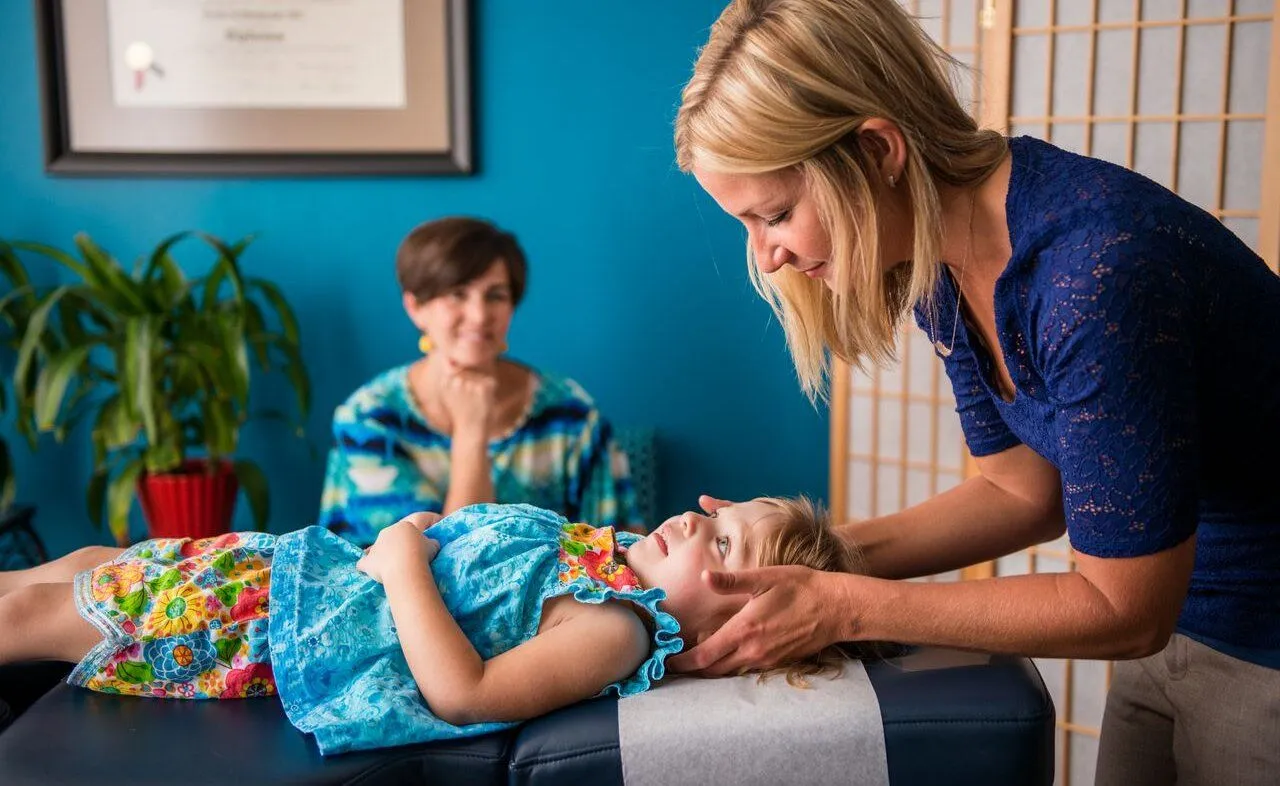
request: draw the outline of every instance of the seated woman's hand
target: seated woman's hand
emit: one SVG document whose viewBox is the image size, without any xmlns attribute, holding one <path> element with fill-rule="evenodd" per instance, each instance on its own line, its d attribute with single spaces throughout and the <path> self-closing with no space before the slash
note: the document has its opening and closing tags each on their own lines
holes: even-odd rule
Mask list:
<svg viewBox="0 0 1280 786">
<path fill-rule="evenodd" d="M 496 406 L 497 380 L 493 375 L 469 369 L 456 369 L 444 380 L 441 400 L 448 412 L 453 424 L 455 433 L 468 430 L 487 437 Z"/>
<path fill-rule="evenodd" d="M 408 568 L 429 569 L 429 564 L 439 552 L 439 542 L 424 535 L 424 531 L 442 518 L 439 514 L 428 512 L 419 512 L 407 516 L 394 524 L 381 530 L 374 542 L 356 564 L 357 569 L 380 583 L 385 583 L 386 577 L 398 569 Z"/>
</svg>

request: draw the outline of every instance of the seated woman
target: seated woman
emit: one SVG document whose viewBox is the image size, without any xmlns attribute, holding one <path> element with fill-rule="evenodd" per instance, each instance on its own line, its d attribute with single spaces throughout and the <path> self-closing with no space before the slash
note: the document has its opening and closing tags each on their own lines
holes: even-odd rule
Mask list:
<svg viewBox="0 0 1280 786">
<path fill-rule="evenodd" d="M 329 457 L 319 523 L 359 545 L 370 545 L 381 529 L 418 510 L 448 514 L 473 502 L 527 503 L 602 526 L 637 527 L 639 516 L 626 458 L 591 398 L 575 381 L 504 358 L 511 318 L 525 291 L 527 276 L 526 256 L 512 235 L 479 218 L 451 217 L 420 224 L 402 241 L 395 263 L 405 311 L 423 335 L 419 345 L 425 356 L 414 362 L 385 371 L 357 390 L 334 412 L 334 445 Z"/>
</svg>

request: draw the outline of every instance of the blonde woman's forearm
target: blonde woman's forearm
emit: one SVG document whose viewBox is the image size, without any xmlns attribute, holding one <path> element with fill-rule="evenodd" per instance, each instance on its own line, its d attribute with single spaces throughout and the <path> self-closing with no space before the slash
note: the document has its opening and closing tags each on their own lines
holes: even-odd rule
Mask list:
<svg viewBox="0 0 1280 786">
<path fill-rule="evenodd" d="M 1078 572 L 1027 575 L 961 582 L 913 582 L 880 580 L 854 576 L 846 602 L 851 604 L 849 635 L 859 639 L 930 645 L 1032 656 L 1101 659 L 1139 658 L 1160 650 L 1173 632 L 1180 602 L 1166 603 L 1157 598 L 1141 602 L 1128 602 Z M 1176 587 L 1168 586 L 1166 595 L 1180 599 Z"/>
<path fill-rule="evenodd" d="M 912 508 L 890 515 L 837 526 L 837 532 L 861 549 L 866 559 L 870 575 L 886 578 L 905 578 L 935 574 L 983 562 L 1056 537 L 1064 530 L 1061 509 L 1031 504 L 1002 490 L 979 475 Z"/>
</svg>

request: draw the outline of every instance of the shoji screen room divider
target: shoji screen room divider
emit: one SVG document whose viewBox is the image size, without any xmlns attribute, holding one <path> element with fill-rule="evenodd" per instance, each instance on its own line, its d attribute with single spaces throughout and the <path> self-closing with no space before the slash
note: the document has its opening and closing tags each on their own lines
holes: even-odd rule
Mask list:
<svg viewBox="0 0 1280 786">
<path fill-rule="evenodd" d="M 1280 253 L 1280 33 L 1274 0 L 898 0 L 963 67 L 955 76 L 958 90 L 983 124 L 1013 135 L 1033 135 L 1070 150 L 1114 161 L 1149 176 L 1217 216 L 1276 269 Z M 955 485 L 975 470 L 963 442 L 949 382 L 924 335 L 910 323 L 900 339 L 898 365 L 864 374 L 837 363 L 832 373 L 830 503 L 836 515 L 851 519 L 891 513 Z M 1042 660 L 1037 662 L 1057 705 L 1060 732 L 1056 782 L 1062 786 L 1091 785 L 1110 664 L 1098 661 Z M 1070 543 L 1064 538 L 991 563 L 922 580 L 947 581 L 1074 569 Z"/>
</svg>

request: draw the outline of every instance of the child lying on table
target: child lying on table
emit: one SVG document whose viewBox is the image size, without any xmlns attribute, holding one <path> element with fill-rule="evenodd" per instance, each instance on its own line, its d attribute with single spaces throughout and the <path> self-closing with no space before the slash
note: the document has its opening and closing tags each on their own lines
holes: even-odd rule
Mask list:
<svg viewBox="0 0 1280 786">
<path fill-rule="evenodd" d="M 33 569 L 0 573 L 0 663 L 33 659 L 58 659 L 77 663 L 67 682 L 106 693 L 169 698 L 233 698 L 279 694 L 289 719 L 300 730 L 315 734 L 322 754 L 483 734 L 605 692 L 627 696 L 647 689 L 664 675 L 664 658 L 710 635 L 746 603 L 748 596 L 718 595 L 701 582 L 701 572 L 793 563 L 827 571 L 856 571 L 859 558 L 830 531 L 826 517 L 805 499 L 763 498 L 722 508 L 712 515 L 689 512 L 668 519 L 647 536 L 572 523 L 557 514 L 527 505 L 474 504 L 444 518 L 417 512 L 381 532 L 366 552 L 319 526 L 280 535 L 237 531 L 214 538 L 147 540 L 124 550 L 92 546 Z M 828 671 L 847 651 L 834 649 L 786 666 L 789 678 Z"/>
</svg>

